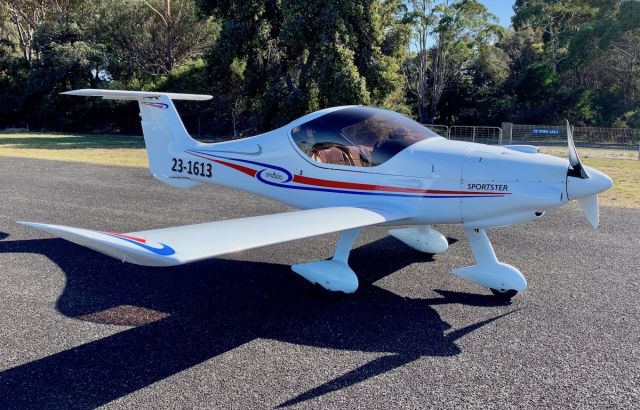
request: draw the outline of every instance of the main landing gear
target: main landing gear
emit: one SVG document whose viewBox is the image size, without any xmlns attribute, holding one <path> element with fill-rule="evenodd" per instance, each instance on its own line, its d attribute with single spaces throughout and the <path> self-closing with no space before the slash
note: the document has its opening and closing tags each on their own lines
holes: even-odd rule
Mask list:
<svg viewBox="0 0 640 410">
<path fill-rule="evenodd" d="M 498 261 L 488 237 L 483 229 L 464 228 L 466 233 L 476 264 L 471 266 L 454 269 L 453 273 L 469 281 L 490 289 L 497 298 L 508 300 L 527 287 L 527 282 L 519 270 L 512 266 Z M 348 264 L 348 258 L 353 244 L 362 228 L 356 228 L 341 232 L 334 255 L 330 260 L 325 260 L 293 265 L 292 270 L 314 284 L 318 285 L 327 290 L 348 293 L 354 293 L 358 287 L 358 278 Z M 448 249 L 447 240 L 442 234 L 428 226 L 422 226 L 392 230 L 389 233 L 411 247 L 419 251 L 427 253 L 441 253 Z"/>
<path fill-rule="evenodd" d="M 519 270 L 512 266 L 498 261 L 488 237 L 483 229 L 465 228 L 465 233 L 467 236 L 476 264 L 472 266 L 454 269 L 453 273 L 467 280 L 485 287 L 489 288 L 494 295 L 502 299 L 508 300 L 526 288 L 527 284 L 526 280 Z"/>
<path fill-rule="evenodd" d="M 331 260 L 325 260 L 293 265 L 291 269 L 312 283 L 317 284 L 330 291 L 340 291 L 346 293 L 352 293 L 356 291 L 359 285 L 357 276 L 354 272 L 348 265 L 348 259 L 351 248 L 362 228 L 356 228 L 341 232 L 334 255 Z"/>
</svg>

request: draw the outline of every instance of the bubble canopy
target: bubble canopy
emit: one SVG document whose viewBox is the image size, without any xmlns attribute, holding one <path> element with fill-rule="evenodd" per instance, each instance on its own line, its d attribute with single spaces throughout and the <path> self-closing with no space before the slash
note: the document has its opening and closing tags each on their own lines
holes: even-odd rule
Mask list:
<svg viewBox="0 0 640 410">
<path fill-rule="evenodd" d="M 363 167 L 372 167 L 382 164 L 406 148 L 418 142 L 438 135 L 422 125 L 400 114 L 390 111 L 368 107 L 357 106 L 345 108 L 328 113 L 293 128 L 291 134 L 294 141 L 299 148 L 314 161 L 328 164 Z"/>
</svg>

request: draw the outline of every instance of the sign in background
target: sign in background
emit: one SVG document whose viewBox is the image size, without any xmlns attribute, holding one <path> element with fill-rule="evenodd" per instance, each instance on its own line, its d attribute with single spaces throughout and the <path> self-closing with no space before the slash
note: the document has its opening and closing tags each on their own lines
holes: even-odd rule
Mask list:
<svg viewBox="0 0 640 410">
<path fill-rule="evenodd" d="M 560 135 L 560 130 L 558 129 L 550 129 L 538 128 L 534 128 L 532 131 L 533 134 L 546 135 Z"/>
</svg>

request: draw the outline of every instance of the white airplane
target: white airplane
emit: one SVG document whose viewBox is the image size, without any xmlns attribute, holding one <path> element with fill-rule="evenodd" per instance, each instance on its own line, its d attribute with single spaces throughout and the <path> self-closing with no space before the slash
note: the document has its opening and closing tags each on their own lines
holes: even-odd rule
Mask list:
<svg viewBox="0 0 640 410">
<path fill-rule="evenodd" d="M 332 259 L 292 265 L 292 269 L 306 279 L 331 291 L 355 292 L 359 281 L 348 263 L 350 250 L 360 230 L 365 226 L 380 225 L 388 226 L 409 225 L 413 227 L 389 230 L 390 234 L 418 251 L 435 254 L 447 251 L 448 243 L 444 236 L 432 228 L 431 224 L 462 224 L 476 262 L 473 266 L 454 269 L 454 273 L 465 279 L 490 289 L 497 297 L 509 299 L 526 288 L 527 283 L 519 269 L 498 261 L 484 229 L 532 221 L 541 217 L 545 211 L 576 199 L 594 229 L 599 225 L 598 194 L 610 188 L 613 182 L 607 175 L 581 164 L 568 126 L 569 160 L 539 153 L 535 146 L 496 146 L 447 140 L 412 120 L 391 111 L 361 106 L 335 107 L 308 114 L 278 129 L 250 138 L 210 144 L 200 143 L 189 136 L 171 100 L 209 100 L 212 96 L 151 92 L 82 89 L 62 94 L 138 101 L 151 172 L 155 178 L 174 187 L 190 188 L 203 183 L 211 183 L 240 189 L 268 197 L 303 210 L 277 214 L 127 233 L 116 233 L 29 222 L 21 223 L 130 263 L 148 266 L 174 266 L 263 246 L 335 232 L 341 233 Z"/>
</svg>

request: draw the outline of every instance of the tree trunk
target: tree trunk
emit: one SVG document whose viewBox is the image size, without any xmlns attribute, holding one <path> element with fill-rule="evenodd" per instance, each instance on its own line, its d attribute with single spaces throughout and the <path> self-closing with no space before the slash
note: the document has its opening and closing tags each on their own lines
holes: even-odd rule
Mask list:
<svg viewBox="0 0 640 410">
<path fill-rule="evenodd" d="M 166 35 L 167 37 L 166 41 L 167 45 L 166 56 L 166 64 L 167 72 L 171 72 L 173 68 L 174 63 L 173 58 L 173 43 L 172 39 L 173 31 L 173 22 L 171 12 L 171 0 L 165 0 L 166 31 Z"/>
<path fill-rule="evenodd" d="M 424 104 L 424 102 L 419 102 L 418 106 L 419 116 L 420 123 L 425 124 L 429 124 L 429 114 L 427 108 Z"/>
</svg>

